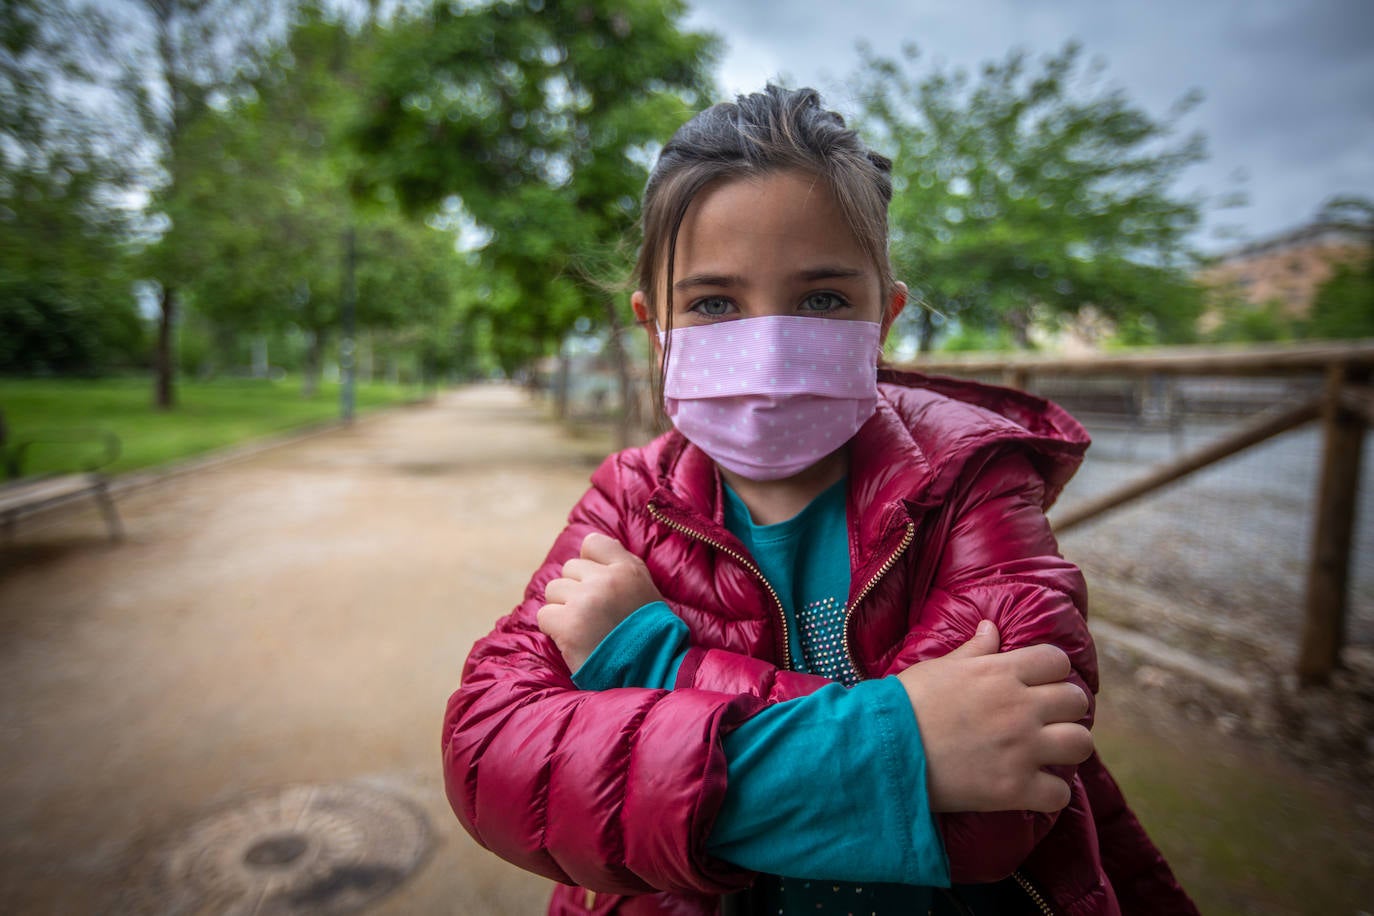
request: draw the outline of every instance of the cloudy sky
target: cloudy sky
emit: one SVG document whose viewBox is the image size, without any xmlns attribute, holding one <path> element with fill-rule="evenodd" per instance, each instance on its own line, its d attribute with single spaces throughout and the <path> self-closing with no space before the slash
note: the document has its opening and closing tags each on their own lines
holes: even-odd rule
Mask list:
<svg viewBox="0 0 1374 916">
<path fill-rule="evenodd" d="M 857 64 L 855 43 L 864 39 L 880 54 L 897 56 L 903 43 L 915 42 L 927 66 L 937 61 L 974 70 L 982 62 L 1001 59 L 1015 46 L 1037 55 L 1059 50 L 1069 38 L 1080 40 L 1088 57 L 1101 56 L 1107 63 L 1105 78 L 1155 117 L 1191 89 L 1201 90 L 1204 100 L 1180 124 L 1185 132 L 1201 130 L 1207 137 L 1210 160 L 1185 172 L 1178 189 L 1218 195 L 1241 187 L 1250 199 L 1245 207 L 1210 212 L 1201 244 L 1211 251 L 1237 244 L 1215 236 L 1222 227 L 1232 227 L 1249 240 L 1301 225 L 1334 193 L 1355 193 L 1374 198 L 1374 0 L 1155 0 L 1129 3 L 1118 0 L 693 0 L 688 25 L 721 34 L 728 46 L 718 79 L 728 94 L 758 90 L 769 78 L 821 89 L 830 105 L 843 112 L 853 110 L 843 86 Z"/>
</svg>

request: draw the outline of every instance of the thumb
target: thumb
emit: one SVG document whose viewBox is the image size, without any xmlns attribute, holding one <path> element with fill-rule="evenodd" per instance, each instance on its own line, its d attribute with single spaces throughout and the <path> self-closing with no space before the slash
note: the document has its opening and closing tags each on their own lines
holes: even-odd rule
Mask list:
<svg viewBox="0 0 1374 916">
<path fill-rule="evenodd" d="M 580 553 L 582 558 L 608 565 L 632 556 L 616 539 L 599 532 L 591 532 L 585 536 L 581 546 Z"/>
<path fill-rule="evenodd" d="M 979 623 L 974 635 L 969 640 L 946 655 L 945 658 L 972 658 L 996 654 L 1000 645 L 1000 639 L 996 626 L 989 620 L 984 619 Z"/>
</svg>

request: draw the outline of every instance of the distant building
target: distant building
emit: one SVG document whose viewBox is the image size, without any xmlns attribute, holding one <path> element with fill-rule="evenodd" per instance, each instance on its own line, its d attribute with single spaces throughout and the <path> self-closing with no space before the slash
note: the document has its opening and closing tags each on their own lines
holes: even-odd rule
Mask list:
<svg viewBox="0 0 1374 916">
<path fill-rule="evenodd" d="M 1198 279 L 1205 285 L 1223 294 L 1229 293 L 1254 306 L 1264 306 L 1277 301 L 1284 317 L 1301 319 L 1309 314 L 1318 289 L 1332 274 L 1338 264 L 1367 255 L 1370 251 L 1367 237 L 1348 227 L 1337 224 L 1315 222 L 1290 231 L 1246 244 L 1222 255 L 1216 263 L 1199 272 Z"/>
</svg>

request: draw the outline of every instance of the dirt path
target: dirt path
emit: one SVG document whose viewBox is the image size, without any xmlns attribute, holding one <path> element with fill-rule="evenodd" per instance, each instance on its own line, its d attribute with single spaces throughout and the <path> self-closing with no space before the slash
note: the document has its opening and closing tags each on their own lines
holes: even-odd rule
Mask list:
<svg viewBox="0 0 1374 916">
<path fill-rule="evenodd" d="M 534 914 L 543 912 L 548 886 L 477 848 L 456 823 L 442 794 L 438 748 L 441 713 L 471 643 L 513 604 L 599 459 L 604 442 L 570 440 L 512 389 L 484 386 L 447 394 L 434 404 L 388 412 L 343 429 L 125 495 L 119 504 L 130 538 L 111 546 L 95 509 L 74 511 L 42 527 L 21 524 L 16 542 L 0 552 L 0 913 L 332 913 L 393 886 L 368 912 L 399 914 Z M 1251 747 L 1173 717 L 1135 688 L 1130 673 L 1108 669 L 1098 719 L 1099 742 L 1145 821 L 1209 913 L 1351 912 L 1374 896 L 1374 830 L 1358 802 Z M 296 896 L 274 893 L 314 867 L 315 853 L 344 863 Z M 410 877 L 389 870 L 403 850 L 417 855 Z M 380 810 L 378 799 L 401 800 L 400 809 Z M 202 909 L 206 887 L 224 895 Z"/>
<path fill-rule="evenodd" d="M 0 913 L 103 912 L 197 816 L 251 794 L 296 783 L 329 784 L 362 780 L 406 797 L 424 809 L 437 843 L 427 862 L 376 911 L 400 913 L 541 912 L 547 888 L 476 848 L 453 819 L 438 780 L 441 711 L 469 647 L 517 598 L 596 464 L 595 447 L 570 442 L 511 389 L 491 387 L 450 394 L 433 406 L 404 409 L 251 459 L 130 494 L 119 505 L 130 539 L 107 545 L 99 515 L 81 510 L 45 527 L 21 527 L 14 545 L 0 550 L 0 741 L 5 750 L 0 787 Z"/>
</svg>

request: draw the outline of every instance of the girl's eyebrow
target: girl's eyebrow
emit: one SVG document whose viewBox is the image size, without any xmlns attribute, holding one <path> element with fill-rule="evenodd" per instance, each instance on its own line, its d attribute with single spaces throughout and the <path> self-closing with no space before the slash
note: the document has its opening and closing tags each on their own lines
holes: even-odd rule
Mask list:
<svg viewBox="0 0 1374 916">
<path fill-rule="evenodd" d="M 806 269 L 798 272 L 797 277 L 805 281 L 812 281 L 828 279 L 844 279 L 862 277 L 865 271 L 850 267 L 824 265 Z"/>
<path fill-rule="evenodd" d="M 729 287 L 746 285 L 744 279 L 737 275 L 703 274 L 693 274 L 678 280 L 674 284 L 674 289 L 678 291 L 684 291 L 693 287 L 703 286 L 716 287 Z"/>
<path fill-rule="evenodd" d="M 748 285 L 743 277 L 736 275 L 714 274 L 693 274 L 676 281 L 673 288 L 677 291 L 685 291 L 694 287 L 738 287 Z M 798 280 L 805 282 L 814 282 L 820 280 L 860 278 L 865 275 L 863 270 L 850 267 L 830 265 L 823 265 L 798 271 L 795 276 Z"/>
</svg>

